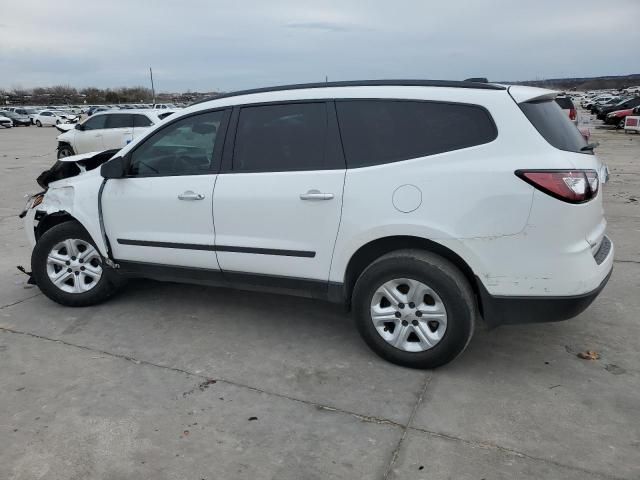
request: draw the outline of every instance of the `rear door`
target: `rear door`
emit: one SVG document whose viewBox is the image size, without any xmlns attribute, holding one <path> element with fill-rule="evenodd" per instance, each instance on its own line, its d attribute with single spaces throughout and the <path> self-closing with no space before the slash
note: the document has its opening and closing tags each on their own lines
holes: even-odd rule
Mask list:
<svg viewBox="0 0 640 480">
<path fill-rule="evenodd" d="M 216 232 L 216 249 L 221 269 L 226 272 L 237 272 L 327 281 L 341 213 L 345 168 L 333 103 L 321 101 L 283 103 L 241 107 L 234 110 L 232 126 L 236 126 L 235 139 L 226 145 L 222 171 L 217 180 L 214 195 L 214 220 Z"/>
<path fill-rule="evenodd" d="M 127 145 L 133 138 L 133 115 L 122 113 L 116 113 L 114 114 L 106 114 L 107 119 L 106 120 L 105 129 L 103 133 L 103 141 L 105 149 L 120 149 Z"/>
</svg>

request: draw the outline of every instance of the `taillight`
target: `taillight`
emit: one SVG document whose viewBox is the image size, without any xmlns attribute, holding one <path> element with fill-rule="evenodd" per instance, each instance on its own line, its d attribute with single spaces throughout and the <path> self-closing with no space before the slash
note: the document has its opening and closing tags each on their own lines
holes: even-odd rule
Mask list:
<svg viewBox="0 0 640 480">
<path fill-rule="evenodd" d="M 570 109 L 569 114 L 570 121 L 571 120 L 575 120 L 577 116 L 577 110 L 575 109 Z"/>
<path fill-rule="evenodd" d="M 523 180 L 538 189 L 557 199 L 570 203 L 581 203 L 589 201 L 597 196 L 599 185 L 599 181 L 597 172 L 593 170 L 518 170 L 514 173 Z"/>
</svg>

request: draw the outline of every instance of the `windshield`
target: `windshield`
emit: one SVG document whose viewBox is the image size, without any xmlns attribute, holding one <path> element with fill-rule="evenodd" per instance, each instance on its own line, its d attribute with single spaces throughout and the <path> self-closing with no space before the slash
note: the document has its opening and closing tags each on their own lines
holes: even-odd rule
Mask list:
<svg viewBox="0 0 640 480">
<path fill-rule="evenodd" d="M 538 101 L 526 102 L 519 105 L 525 115 L 542 136 L 546 139 L 549 144 L 561 150 L 569 151 L 579 153 L 593 153 L 590 151 L 584 152 L 580 149 L 587 145 L 585 140 L 580 132 L 556 102 L 552 100 Z"/>
</svg>

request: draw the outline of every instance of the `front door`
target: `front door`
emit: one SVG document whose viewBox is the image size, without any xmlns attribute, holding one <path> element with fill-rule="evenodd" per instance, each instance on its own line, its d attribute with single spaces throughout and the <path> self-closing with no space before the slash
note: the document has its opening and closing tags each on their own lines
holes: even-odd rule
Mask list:
<svg viewBox="0 0 640 480">
<path fill-rule="evenodd" d="M 219 269 L 214 248 L 214 230 L 212 208 L 213 193 L 224 128 L 219 127 L 227 121 L 225 111 L 215 111 L 188 116 L 166 125 L 133 149 L 128 156 L 128 178 L 107 180 L 102 197 L 104 227 L 116 260 L 141 262 L 165 265 L 211 269 Z"/>
<path fill-rule="evenodd" d="M 83 129 L 81 130 L 74 129 L 74 136 L 73 147 L 76 154 L 81 154 L 91 152 L 104 150 L 103 135 L 107 115 L 94 115 L 85 121 L 82 125 Z"/>
<path fill-rule="evenodd" d="M 217 180 L 214 196 L 214 214 L 216 234 L 216 248 L 221 269 L 225 272 L 235 272 L 300 278 L 327 281 L 341 213 L 345 166 L 340 145 L 333 102 L 321 102 L 275 104 L 241 107 L 234 112 L 231 130 L 237 123 L 235 144 L 227 143 L 222 171 Z"/>
</svg>

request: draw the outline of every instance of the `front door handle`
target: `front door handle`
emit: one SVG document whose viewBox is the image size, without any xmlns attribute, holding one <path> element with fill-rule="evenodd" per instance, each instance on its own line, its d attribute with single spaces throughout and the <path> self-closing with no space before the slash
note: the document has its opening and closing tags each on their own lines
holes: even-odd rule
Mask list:
<svg viewBox="0 0 640 480">
<path fill-rule="evenodd" d="M 178 199 L 181 200 L 187 200 L 191 201 L 198 200 L 203 200 L 205 197 L 205 195 L 188 190 L 178 195 Z"/>
<path fill-rule="evenodd" d="M 334 198 L 334 194 L 330 193 L 323 193 L 316 189 L 312 189 L 305 193 L 300 195 L 300 200 L 330 200 Z"/>
</svg>

